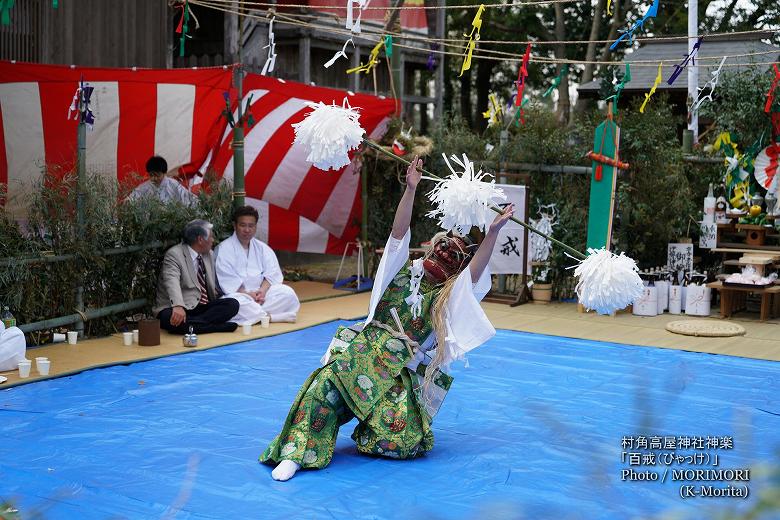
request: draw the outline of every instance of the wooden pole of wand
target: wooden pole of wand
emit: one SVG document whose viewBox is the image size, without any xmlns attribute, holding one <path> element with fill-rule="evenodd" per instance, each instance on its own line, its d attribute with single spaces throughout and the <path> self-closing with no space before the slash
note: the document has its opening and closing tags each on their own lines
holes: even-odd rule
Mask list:
<svg viewBox="0 0 780 520">
<path fill-rule="evenodd" d="M 585 254 L 562 242 L 536 229 L 532 226 L 513 216 L 510 217 L 512 221 L 539 235 L 560 247 L 574 257 L 583 260 L 587 258 Z M 408 166 L 411 162 L 386 150 L 380 145 L 364 137 L 363 142 L 366 146 L 375 150 Z M 424 169 L 420 168 L 421 172 L 428 176 L 438 180 L 445 180 L 440 177 Z M 504 213 L 502 209 L 496 206 L 492 206 L 489 208 L 499 214 Z"/>
</svg>

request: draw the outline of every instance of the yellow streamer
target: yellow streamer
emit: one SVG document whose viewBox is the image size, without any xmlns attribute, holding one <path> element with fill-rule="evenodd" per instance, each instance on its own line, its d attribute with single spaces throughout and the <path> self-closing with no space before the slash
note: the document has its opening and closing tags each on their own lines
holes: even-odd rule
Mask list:
<svg viewBox="0 0 780 520">
<path fill-rule="evenodd" d="M 736 143 L 732 142 L 731 137 L 729 132 L 722 132 L 717 138 L 713 146 L 713 150 L 718 151 L 724 146 L 730 146 L 733 148 L 735 155 L 738 159 L 740 155 L 738 151 Z"/>
<path fill-rule="evenodd" d="M 491 126 L 500 122 L 503 117 L 503 110 L 500 103 L 499 103 L 495 93 L 489 93 L 489 102 L 488 109 L 482 113 L 484 119 L 490 120 L 488 126 Z"/>
<path fill-rule="evenodd" d="M 613 13 L 612 8 L 612 0 L 607 0 L 607 13 L 610 17 Z"/>
<path fill-rule="evenodd" d="M 663 64 L 659 63 L 658 68 L 658 72 L 653 85 L 649 93 L 645 94 L 645 98 L 640 108 L 640 113 L 644 113 L 645 108 L 651 96 L 655 93 L 658 86 L 662 80 L 662 65 Z"/>
<path fill-rule="evenodd" d="M 378 56 L 379 52 L 381 48 L 384 43 L 384 39 L 380 39 L 379 41 L 370 52 L 368 62 L 357 67 L 350 69 L 346 71 L 347 74 L 363 72 L 367 74 L 379 63 Z"/>
<path fill-rule="evenodd" d="M 485 5 L 481 3 L 472 23 L 472 28 L 470 34 L 464 36 L 469 38 L 461 70 L 459 76 L 462 76 L 465 71 L 470 69 L 471 65 L 472 54 L 475 49 L 476 43 L 480 37 L 480 31 L 482 23 L 481 17 L 485 9 Z"/>
</svg>

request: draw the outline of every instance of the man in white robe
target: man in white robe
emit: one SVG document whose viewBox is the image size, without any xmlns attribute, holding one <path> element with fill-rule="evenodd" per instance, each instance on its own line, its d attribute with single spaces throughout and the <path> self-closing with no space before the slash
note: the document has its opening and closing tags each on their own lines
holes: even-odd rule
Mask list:
<svg viewBox="0 0 780 520">
<path fill-rule="evenodd" d="M 26 345 L 24 334 L 18 327 L 12 327 L 6 328 L 4 323 L 0 320 L 0 372 L 5 371 L 15 370 L 19 362 L 25 359 Z"/>
<path fill-rule="evenodd" d="M 130 200 L 136 200 L 150 197 L 159 199 L 163 203 L 175 202 L 189 206 L 193 206 L 197 204 L 198 200 L 197 196 L 188 190 L 178 182 L 171 178 L 166 176 L 168 165 L 164 158 L 157 156 L 153 156 L 146 162 L 146 169 L 150 179 L 142 183 L 131 192 L 127 199 Z"/>
<path fill-rule="evenodd" d="M 233 216 L 234 234 L 218 246 L 216 263 L 217 279 L 226 296 L 237 299 L 240 304 L 239 313 L 231 320 L 238 323 L 256 323 L 269 314 L 271 322 L 295 322 L 300 303 L 293 289 L 283 284 L 283 275 L 275 254 L 268 245 L 255 238 L 259 216 L 256 210 L 249 205 L 236 209 Z"/>
</svg>

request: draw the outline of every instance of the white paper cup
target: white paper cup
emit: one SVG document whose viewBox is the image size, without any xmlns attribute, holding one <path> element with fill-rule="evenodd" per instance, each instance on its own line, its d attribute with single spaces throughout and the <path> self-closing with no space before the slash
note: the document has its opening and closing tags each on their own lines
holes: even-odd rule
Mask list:
<svg viewBox="0 0 780 520">
<path fill-rule="evenodd" d="M 30 374 L 32 363 L 29 359 L 18 363 L 19 377 L 22 378 L 28 378 Z"/>
<path fill-rule="evenodd" d="M 270 324 L 270 316 L 263 316 L 261 319 L 261 327 L 264 328 L 268 328 Z"/>
<path fill-rule="evenodd" d="M 252 331 L 252 324 L 250 323 L 246 323 L 242 325 L 242 331 L 243 335 L 251 335 Z"/>
<path fill-rule="evenodd" d="M 36 366 L 39 374 L 42 375 L 47 375 L 49 374 L 50 366 L 50 361 L 47 359 L 40 360 L 36 359 Z"/>
<path fill-rule="evenodd" d="M 137 344 L 139 341 L 139 331 L 138 329 L 134 329 L 132 332 L 133 343 Z"/>
<path fill-rule="evenodd" d="M 78 335 L 78 331 L 68 331 L 67 334 L 67 338 L 68 344 L 74 345 L 77 344 Z"/>
<path fill-rule="evenodd" d="M 36 367 L 40 373 L 40 363 L 45 361 L 49 361 L 47 357 L 35 357 Z"/>
<path fill-rule="evenodd" d="M 123 344 L 126 346 L 131 346 L 133 343 L 133 333 L 131 332 L 124 332 L 123 335 Z"/>
<path fill-rule="evenodd" d="M 52 342 L 54 343 L 65 342 L 66 340 L 66 335 L 61 333 L 54 333 Z"/>
</svg>

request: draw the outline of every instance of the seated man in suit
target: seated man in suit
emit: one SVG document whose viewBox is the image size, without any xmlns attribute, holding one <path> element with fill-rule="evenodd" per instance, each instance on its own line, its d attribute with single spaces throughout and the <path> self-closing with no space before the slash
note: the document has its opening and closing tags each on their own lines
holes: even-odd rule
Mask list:
<svg viewBox="0 0 780 520">
<path fill-rule="evenodd" d="M 194 333 L 223 332 L 232 332 L 237 328 L 237 324 L 229 321 L 239 311 L 239 302 L 232 298 L 219 298 L 223 294 L 216 281 L 214 258 L 211 251 L 213 243 L 212 224 L 204 220 L 197 219 L 188 223 L 184 230 L 184 243 L 172 247 L 166 252 L 158 281 L 157 298 L 154 314 L 160 319 L 161 327 L 177 334 L 187 333 L 191 326 Z"/>
</svg>

